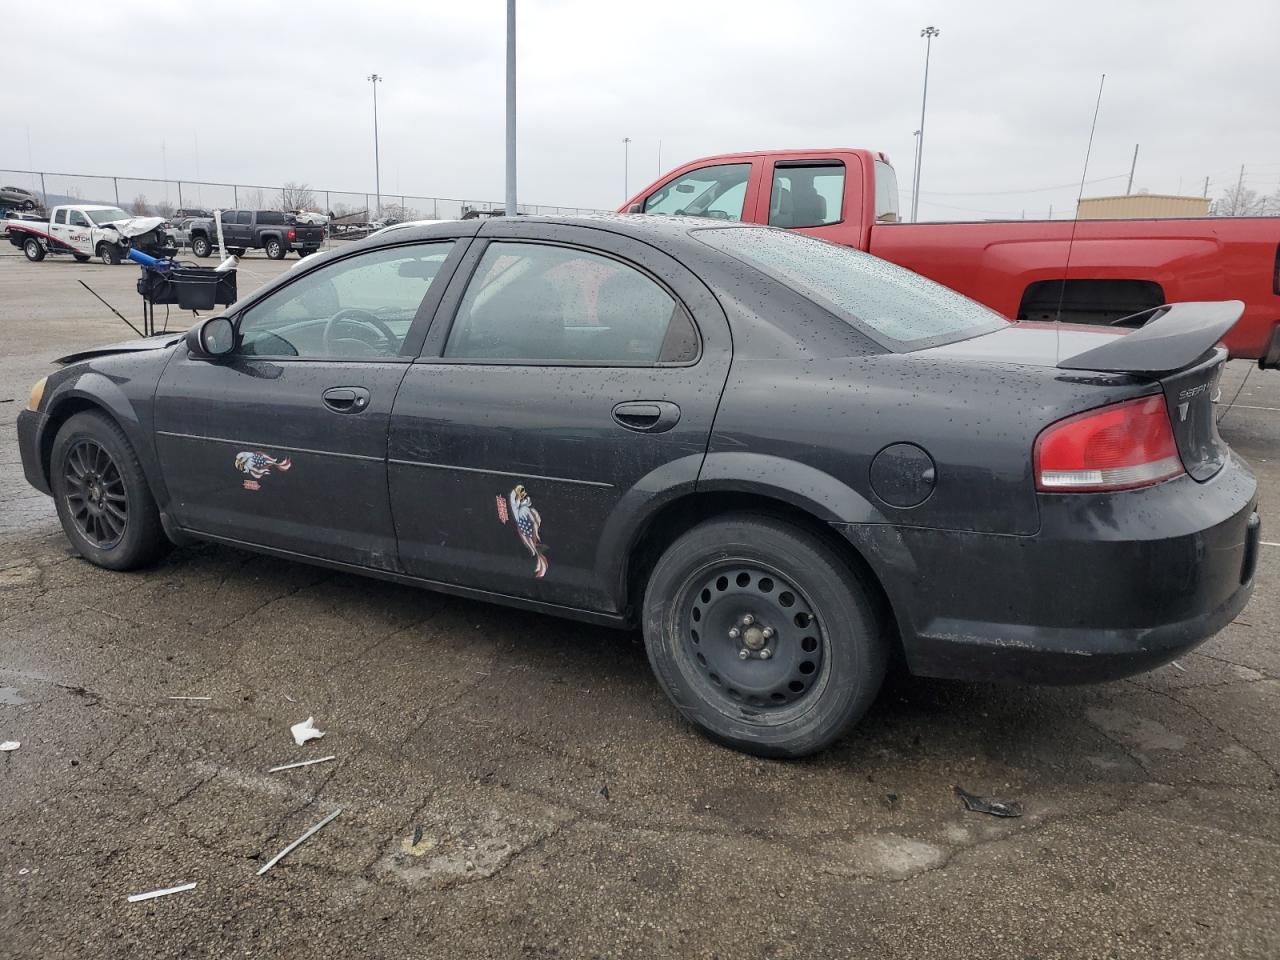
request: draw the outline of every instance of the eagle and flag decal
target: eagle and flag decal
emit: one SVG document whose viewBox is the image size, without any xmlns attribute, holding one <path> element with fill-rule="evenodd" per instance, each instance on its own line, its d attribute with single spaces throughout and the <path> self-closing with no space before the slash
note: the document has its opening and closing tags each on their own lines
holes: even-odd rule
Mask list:
<svg viewBox="0 0 1280 960">
<path fill-rule="evenodd" d="M 518 484 L 506 495 L 497 495 L 495 499 L 498 516 L 501 523 L 507 524 L 509 520 L 514 519 L 515 528 L 521 542 L 535 560 L 534 578 L 542 578 L 546 575 L 549 565 L 545 555 L 546 547 L 541 543 L 540 536 L 541 517 L 538 511 L 533 507 L 532 500 L 523 485 Z"/>
<path fill-rule="evenodd" d="M 249 476 L 243 481 L 243 489 L 256 491 L 262 487 L 260 481 L 274 470 L 278 470 L 282 472 L 288 471 L 292 465 L 290 458 L 286 457 L 278 459 L 260 451 L 242 451 L 237 454 L 234 461 L 236 469 Z"/>
</svg>

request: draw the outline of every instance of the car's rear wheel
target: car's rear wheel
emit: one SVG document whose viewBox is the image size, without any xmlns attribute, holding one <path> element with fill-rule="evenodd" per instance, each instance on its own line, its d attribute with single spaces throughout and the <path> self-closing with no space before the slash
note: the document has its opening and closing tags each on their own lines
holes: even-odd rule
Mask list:
<svg viewBox="0 0 1280 960">
<path fill-rule="evenodd" d="M 89 411 L 73 415 L 57 432 L 52 451 L 50 477 L 57 512 L 66 536 L 82 557 L 99 566 L 116 570 L 130 570 L 153 563 L 172 547 L 161 525 L 159 512 L 133 447 L 119 426 L 103 414 Z"/>
<path fill-rule="evenodd" d="M 280 240 L 272 238 L 268 240 L 265 245 L 265 251 L 268 258 L 274 260 L 280 260 L 284 258 L 287 252 Z"/>
<path fill-rule="evenodd" d="M 37 239 L 33 238 L 27 238 L 23 244 L 23 251 L 28 260 L 32 262 L 41 262 L 45 257 L 46 253 L 43 247 Z"/>
<path fill-rule="evenodd" d="M 211 252 L 211 243 L 207 237 L 197 235 L 190 239 L 190 243 L 193 255 L 199 258 L 207 258 Z"/>
<path fill-rule="evenodd" d="M 873 595 L 850 565 L 825 542 L 799 527 L 767 516 L 742 514 L 705 522 L 673 541 L 654 567 L 643 601 L 643 628 L 650 662 L 661 685 L 683 715 L 713 739 L 740 750 L 764 756 L 799 757 L 829 746 L 868 709 L 880 687 L 886 668 L 888 644 Z"/>
</svg>

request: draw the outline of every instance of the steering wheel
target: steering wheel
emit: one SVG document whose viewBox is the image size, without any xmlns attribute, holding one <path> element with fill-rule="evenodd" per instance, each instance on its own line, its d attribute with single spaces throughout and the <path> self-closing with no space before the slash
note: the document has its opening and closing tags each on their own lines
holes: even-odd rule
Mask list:
<svg viewBox="0 0 1280 960">
<path fill-rule="evenodd" d="M 323 341 L 327 348 L 332 348 L 338 339 L 354 339 L 337 336 L 337 329 L 344 324 L 372 327 L 385 341 L 383 345 L 389 349 L 397 343 L 396 336 L 386 323 L 371 312 L 358 308 L 344 308 L 327 320 L 323 333 Z M 370 346 L 377 346 L 359 338 L 354 338 L 363 342 Z"/>
</svg>

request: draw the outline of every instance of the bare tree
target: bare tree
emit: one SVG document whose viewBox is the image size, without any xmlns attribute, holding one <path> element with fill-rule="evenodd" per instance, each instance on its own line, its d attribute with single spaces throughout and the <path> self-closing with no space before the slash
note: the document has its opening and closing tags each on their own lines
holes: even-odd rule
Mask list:
<svg viewBox="0 0 1280 960">
<path fill-rule="evenodd" d="M 303 210 L 311 210 L 315 205 L 315 199 L 314 194 L 308 184 L 289 181 L 282 187 L 282 209 L 286 211 Z"/>
<path fill-rule="evenodd" d="M 241 209 L 258 210 L 265 209 L 264 196 L 261 188 L 256 188 L 251 191 L 244 191 L 241 196 Z"/>
<path fill-rule="evenodd" d="M 1266 212 L 1267 199 L 1260 196 L 1254 189 L 1241 185 L 1233 186 L 1227 188 L 1219 199 L 1214 201 L 1211 211 L 1212 215 L 1226 217 L 1259 216 Z"/>
<path fill-rule="evenodd" d="M 167 219 L 173 217 L 175 210 L 174 205 L 167 199 L 156 202 L 153 206 L 154 214 Z"/>
<path fill-rule="evenodd" d="M 131 204 L 130 211 L 134 216 L 150 216 L 150 207 L 146 196 L 140 193 L 134 199 Z"/>
</svg>

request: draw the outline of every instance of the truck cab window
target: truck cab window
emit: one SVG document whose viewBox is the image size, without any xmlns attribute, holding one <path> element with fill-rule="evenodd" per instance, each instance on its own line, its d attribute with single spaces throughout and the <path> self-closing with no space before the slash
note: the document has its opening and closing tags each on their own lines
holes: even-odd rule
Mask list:
<svg viewBox="0 0 1280 960">
<path fill-rule="evenodd" d="M 788 228 L 817 227 L 841 222 L 844 192 L 845 170 L 843 163 L 833 162 L 815 165 L 776 165 L 770 195 L 769 225 Z"/>
<path fill-rule="evenodd" d="M 708 166 L 692 171 L 664 185 L 644 200 L 644 213 L 707 217 L 736 222 L 741 221 L 747 185 L 751 168 L 749 163 Z"/>
<path fill-rule="evenodd" d="M 69 212 L 69 226 L 89 227 L 89 222 L 85 215 L 79 211 L 73 210 Z"/>
<path fill-rule="evenodd" d="M 66 224 L 67 220 L 66 217 L 68 212 L 64 209 L 60 209 L 55 212 L 53 223 L 58 224 Z"/>
<path fill-rule="evenodd" d="M 900 221 L 898 186 L 894 167 L 877 159 L 874 163 L 876 205 L 875 218 L 877 222 L 894 223 Z"/>
</svg>

